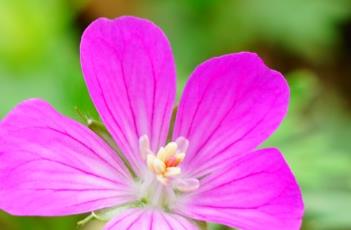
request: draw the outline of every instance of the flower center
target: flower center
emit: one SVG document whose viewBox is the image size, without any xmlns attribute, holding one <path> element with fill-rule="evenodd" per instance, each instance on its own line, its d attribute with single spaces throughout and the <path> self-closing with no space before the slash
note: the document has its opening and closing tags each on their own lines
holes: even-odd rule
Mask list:
<svg viewBox="0 0 351 230">
<path fill-rule="evenodd" d="M 161 147 L 156 155 L 151 153 L 147 154 L 146 159 L 147 165 L 149 170 L 155 173 L 157 179 L 162 183 L 166 185 L 169 183 L 170 179 L 175 177 L 181 174 L 181 168 L 179 167 L 180 163 L 184 160 L 185 156 L 185 152 L 177 152 L 178 146 L 176 142 L 169 142 L 165 147 Z"/>
<path fill-rule="evenodd" d="M 157 152 L 153 152 L 151 149 L 148 137 L 145 135 L 139 138 L 139 142 L 140 152 L 145 162 L 147 169 L 138 187 L 139 198 L 146 198 L 152 206 L 160 206 L 170 208 L 175 201 L 185 193 L 191 192 L 199 188 L 200 184 L 198 179 L 194 178 L 190 178 L 182 174 L 181 164 L 186 156 L 186 152 L 189 144 L 188 140 L 182 137 L 179 138 L 175 141 L 170 142 L 162 148 L 161 146 Z"/>
</svg>

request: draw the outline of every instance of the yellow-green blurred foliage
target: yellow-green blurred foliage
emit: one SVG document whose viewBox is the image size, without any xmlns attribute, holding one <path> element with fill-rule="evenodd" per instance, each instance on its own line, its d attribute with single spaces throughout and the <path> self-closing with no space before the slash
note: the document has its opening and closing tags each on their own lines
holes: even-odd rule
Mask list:
<svg viewBox="0 0 351 230">
<path fill-rule="evenodd" d="M 241 0 L 99 0 L 89 1 L 49 0 L 45 1 L 33 0 L 0 1 L 0 119 L 16 104 L 25 98 L 40 97 L 50 102 L 60 111 L 68 115 L 78 118 L 73 108 L 77 107 L 84 113 L 98 117 L 90 101 L 80 72 L 79 55 L 79 41 L 82 31 L 94 18 L 103 16 L 112 17 L 128 14 L 149 18 L 162 27 L 171 41 L 177 64 L 179 94 L 193 68 L 198 64 L 209 57 L 242 50 L 251 50 L 259 53 L 271 67 L 282 71 L 289 80 L 291 88 L 291 104 L 289 114 L 278 131 L 265 145 L 278 146 L 285 154 L 302 188 L 306 207 L 303 229 L 351 229 L 351 47 L 351 1 L 345 0 Z M 13 217 L 0 212 L 0 230 L 17 230 L 76 229 L 76 222 L 83 216 L 56 218 L 47 218 Z M 211 229 L 225 229 L 221 226 L 211 225 Z"/>
</svg>

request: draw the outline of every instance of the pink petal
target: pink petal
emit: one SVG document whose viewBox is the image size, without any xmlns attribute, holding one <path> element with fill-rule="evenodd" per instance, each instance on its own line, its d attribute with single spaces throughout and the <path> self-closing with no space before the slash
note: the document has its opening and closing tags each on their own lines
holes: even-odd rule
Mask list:
<svg viewBox="0 0 351 230">
<path fill-rule="evenodd" d="M 104 230 L 121 230 L 119 229 L 128 230 L 182 230 L 198 230 L 198 227 L 193 223 L 181 216 L 174 214 L 168 213 L 155 209 L 156 210 L 148 209 L 129 209 L 118 216 L 112 220 L 105 226 Z"/>
<path fill-rule="evenodd" d="M 128 187 L 132 180 L 127 170 L 113 151 L 94 133 L 82 125 L 57 113 L 48 103 L 37 99 L 32 99 L 24 102 L 17 106 L 0 124 L 0 209 L 15 215 L 63 215 L 88 212 L 93 210 L 125 203 L 134 199 Z"/>
<path fill-rule="evenodd" d="M 189 149 L 183 165 L 184 171 L 195 170 L 194 174 L 205 174 L 217 167 L 222 167 L 225 162 L 240 155 L 252 150 L 265 140 L 278 126 L 287 112 L 289 93 L 288 85 L 281 74 L 268 68 L 258 56 L 252 53 L 243 52 L 241 53 L 231 54 L 211 59 L 197 67 L 187 84 L 180 102 L 174 133 L 174 139 L 182 135 L 189 140 Z"/>
<path fill-rule="evenodd" d="M 176 87 L 175 78 L 175 66 L 169 42 L 161 30 L 154 24 L 146 20 L 133 17 L 122 17 L 112 20 L 101 18 L 93 22 L 84 32 L 81 43 L 81 60 L 84 76 L 92 99 L 102 119 L 118 144 L 134 168 L 140 173 L 140 167 L 144 166 L 139 152 L 138 141 L 142 135 L 147 135 L 150 140 L 151 150 L 156 151 L 160 145 L 164 144 L 167 135 L 171 113 L 175 98 Z"/>
<path fill-rule="evenodd" d="M 201 185 L 198 191 L 181 202 L 178 208 L 180 213 L 196 219 L 223 224 L 241 229 L 260 230 L 290 230 L 299 229 L 303 213 L 303 203 L 300 189 L 294 177 L 287 164 L 280 153 L 277 149 L 264 149 L 246 155 L 229 166 L 207 177 L 201 181 Z"/>
</svg>

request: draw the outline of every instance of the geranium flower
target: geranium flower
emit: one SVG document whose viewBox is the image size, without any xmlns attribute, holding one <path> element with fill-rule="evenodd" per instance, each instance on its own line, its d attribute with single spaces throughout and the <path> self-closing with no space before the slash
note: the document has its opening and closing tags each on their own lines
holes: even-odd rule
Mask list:
<svg viewBox="0 0 351 230">
<path fill-rule="evenodd" d="M 197 67 L 187 83 L 180 101 L 174 124 L 170 125 L 172 110 L 175 102 L 176 88 L 175 66 L 169 42 L 161 30 L 149 21 L 133 17 L 122 17 L 112 20 L 101 18 L 96 20 L 84 32 L 81 42 L 81 61 L 83 73 L 90 95 L 104 123 L 119 149 L 114 149 L 99 136 L 88 128 L 58 113 L 47 103 L 39 99 L 26 100 L 13 109 L 0 123 L 0 208 L 10 214 L 24 216 L 59 216 L 93 212 L 93 216 L 107 220 L 105 230 L 128 229 L 199 229 L 198 222 L 214 222 L 241 229 L 296 229 L 300 227 L 303 210 L 301 192 L 291 171 L 277 148 L 256 149 L 278 126 L 287 112 L 289 93 L 288 85 L 281 74 L 267 67 L 256 54 L 247 52 L 235 53 L 209 59 Z M 168 135 L 171 125 L 173 132 Z"/>
</svg>

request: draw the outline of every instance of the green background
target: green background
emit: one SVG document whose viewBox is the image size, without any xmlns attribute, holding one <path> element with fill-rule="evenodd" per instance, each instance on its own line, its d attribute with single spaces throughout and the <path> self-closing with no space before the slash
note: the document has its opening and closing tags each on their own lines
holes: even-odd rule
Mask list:
<svg viewBox="0 0 351 230">
<path fill-rule="evenodd" d="M 163 29 L 171 41 L 177 65 L 179 95 L 189 75 L 194 67 L 206 59 L 226 53 L 247 50 L 257 52 L 271 67 L 284 73 L 290 83 L 291 91 L 291 102 L 288 116 L 279 129 L 265 144 L 265 146 L 277 146 L 283 151 L 302 188 L 306 210 L 303 225 L 304 230 L 325 229 L 351 229 L 351 1 L 331 0 L 185 0 L 172 1 L 168 0 L 99 0 L 89 1 L 49 0 L 45 1 L 33 0 L 0 1 L 0 118 L 4 116 L 12 107 L 25 98 L 40 97 L 50 102 L 61 112 L 78 119 L 74 107 L 91 116 L 98 117 L 89 99 L 82 77 L 79 61 L 79 42 L 82 31 L 94 19 L 101 16 L 112 17 L 123 15 L 135 15 L 151 19 Z M 14 217 L 0 212 L 0 230 L 17 230 L 76 229 L 76 223 L 82 216 L 54 218 L 44 218 Z M 224 229 L 224 227 L 211 225 L 210 229 Z M 85 229 L 100 229 L 92 224 Z"/>
</svg>

